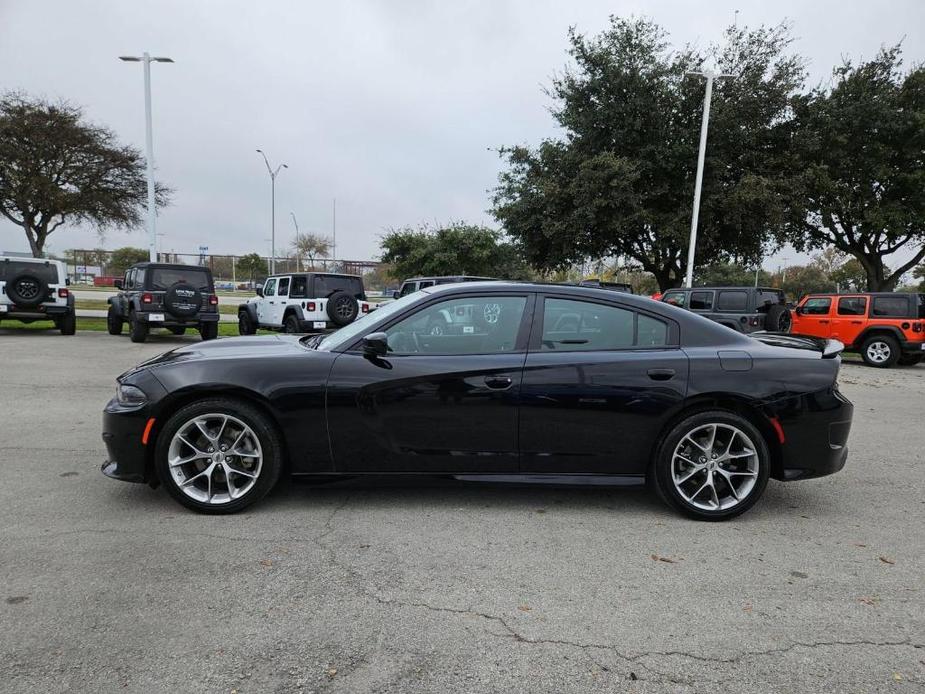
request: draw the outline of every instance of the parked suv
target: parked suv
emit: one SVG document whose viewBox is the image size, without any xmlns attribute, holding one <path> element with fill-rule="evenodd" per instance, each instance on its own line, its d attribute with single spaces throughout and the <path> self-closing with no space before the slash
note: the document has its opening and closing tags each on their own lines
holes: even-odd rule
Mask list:
<svg viewBox="0 0 925 694">
<path fill-rule="evenodd" d="M 664 292 L 660 300 L 705 316 L 721 324 L 743 333 L 750 333 L 758 331 L 788 332 L 791 324 L 791 313 L 786 304 L 786 298 L 783 291 L 779 289 L 763 287 L 697 287 L 693 288 L 672 289 Z"/>
<path fill-rule="evenodd" d="M 399 291 L 393 292 L 393 298 L 397 299 L 401 297 L 427 287 L 438 285 L 477 281 L 489 281 L 495 279 L 486 277 L 458 275 L 456 276 L 445 276 L 415 277 L 404 280 Z"/>
<path fill-rule="evenodd" d="M 260 328 L 280 330 L 288 333 L 317 332 L 340 328 L 352 322 L 362 313 L 367 313 L 376 307 L 367 300 L 362 277 L 355 275 L 310 272 L 275 275 L 266 279 L 262 286 L 256 288 L 257 296 L 240 305 L 238 310 L 239 330 L 240 335 L 252 335 Z"/>
<path fill-rule="evenodd" d="M 633 292 L 632 285 L 628 283 L 624 283 L 602 280 L 595 278 L 587 278 L 579 281 L 579 286 L 590 287 L 605 289 L 632 294 Z"/>
<path fill-rule="evenodd" d="M 855 294 L 813 294 L 803 297 L 796 308 L 792 331 L 796 333 L 836 339 L 845 344 L 847 351 L 859 352 L 866 364 L 877 367 L 890 367 L 897 363 L 904 365 L 918 364 L 925 356 L 925 294 L 893 293 L 859 293 Z"/>
<path fill-rule="evenodd" d="M 189 327 L 197 329 L 204 341 L 217 338 L 219 318 L 218 299 L 214 292 L 213 278 L 208 268 L 200 266 L 144 262 L 130 266 L 123 278 L 115 280 L 115 287 L 121 291 L 108 300 L 108 330 L 111 335 L 121 335 L 124 325 L 128 323 L 131 342 L 145 342 L 151 328 L 165 328 L 176 335 L 183 335 Z"/>
<path fill-rule="evenodd" d="M 36 321 L 52 321 L 63 335 L 74 335 L 76 330 L 76 317 L 73 296 L 68 289 L 67 269 L 64 262 L 39 258 L 0 256 L 0 321 L 17 320 L 27 324 Z"/>
</svg>

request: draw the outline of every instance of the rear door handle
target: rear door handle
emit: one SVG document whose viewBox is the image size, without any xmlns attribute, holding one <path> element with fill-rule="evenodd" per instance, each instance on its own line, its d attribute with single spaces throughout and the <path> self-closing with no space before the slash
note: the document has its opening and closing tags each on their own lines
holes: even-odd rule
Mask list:
<svg viewBox="0 0 925 694">
<path fill-rule="evenodd" d="M 486 376 L 484 380 L 487 387 L 493 390 L 507 390 L 512 386 L 513 382 L 512 378 L 505 376 Z"/>
<path fill-rule="evenodd" d="M 827 324 L 831 321 L 827 320 L 819 320 L 819 323 L 822 324 Z"/>
<path fill-rule="evenodd" d="M 863 324 L 863 321 L 858 320 L 854 320 L 850 322 L 853 324 Z"/>
<path fill-rule="evenodd" d="M 648 376 L 654 380 L 669 380 L 675 376 L 675 369 L 663 368 L 654 368 L 648 370 Z"/>
</svg>

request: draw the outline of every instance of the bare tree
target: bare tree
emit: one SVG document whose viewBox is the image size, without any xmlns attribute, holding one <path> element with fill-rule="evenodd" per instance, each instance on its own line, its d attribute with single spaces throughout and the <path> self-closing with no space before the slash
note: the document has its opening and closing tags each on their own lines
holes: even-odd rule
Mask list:
<svg viewBox="0 0 925 694">
<path fill-rule="evenodd" d="M 295 256 L 301 260 L 307 269 L 314 269 L 315 262 L 316 258 L 326 256 L 330 251 L 332 244 L 331 239 L 318 234 L 308 233 L 302 233 L 292 243 L 292 247 Z"/>
</svg>

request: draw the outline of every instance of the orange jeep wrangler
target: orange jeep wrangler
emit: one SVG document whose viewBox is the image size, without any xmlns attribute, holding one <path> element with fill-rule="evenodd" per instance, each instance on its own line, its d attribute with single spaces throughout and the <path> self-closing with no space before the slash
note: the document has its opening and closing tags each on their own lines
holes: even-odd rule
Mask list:
<svg viewBox="0 0 925 694">
<path fill-rule="evenodd" d="M 901 293 L 859 293 L 855 294 L 812 294 L 803 297 L 797 306 L 792 321 L 791 333 L 836 339 L 844 343 L 847 351 L 859 352 L 867 365 L 878 367 L 890 367 L 897 363 L 904 365 L 918 364 L 925 356 L 925 294 Z"/>
</svg>

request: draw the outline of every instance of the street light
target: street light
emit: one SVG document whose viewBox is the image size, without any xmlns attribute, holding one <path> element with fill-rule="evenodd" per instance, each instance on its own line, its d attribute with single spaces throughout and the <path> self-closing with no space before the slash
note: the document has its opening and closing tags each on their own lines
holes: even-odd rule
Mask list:
<svg viewBox="0 0 925 694">
<path fill-rule="evenodd" d="M 718 73 L 711 70 L 701 72 L 689 71 L 684 74 L 689 75 L 706 77 L 706 85 L 699 148 L 692 218 L 685 284 L 688 288 L 692 287 L 694 260 L 701 194 L 704 163 L 713 83 L 714 79 L 733 77 L 736 75 Z"/>
<path fill-rule="evenodd" d="M 145 109 L 146 127 L 147 211 L 147 220 L 149 243 L 149 258 L 151 262 L 157 262 L 156 218 L 155 203 L 155 189 L 153 159 L 153 143 L 150 68 L 150 62 L 174 63 L 170 57 L 151 57 L 146 51 L 141 57 L 131 56 L 120 56 L 119 59 L 126 62 L 144 62 Z"/>
<path fill-rule="evenodd" d="M 261 154 L 264 160 L 271 179 L 271 255 L 270 275 L 275 273 L 275 180 L 281 168 L 288 168 L 287 164 L 281 164 L 274 170 L 271 166 L 266 155 L 261 149 L 255 150 Z"/>
<path fill-rule="evenodd" d="M 290 213 L 292 218 L 295 229 L 296 235 L 296 247 L 297 263 L 298 271 L 302 272 L 301 271 L 301 250 L 299 247 L 299 228 L 295 214 L 291 211 Z"/>
</svg>

